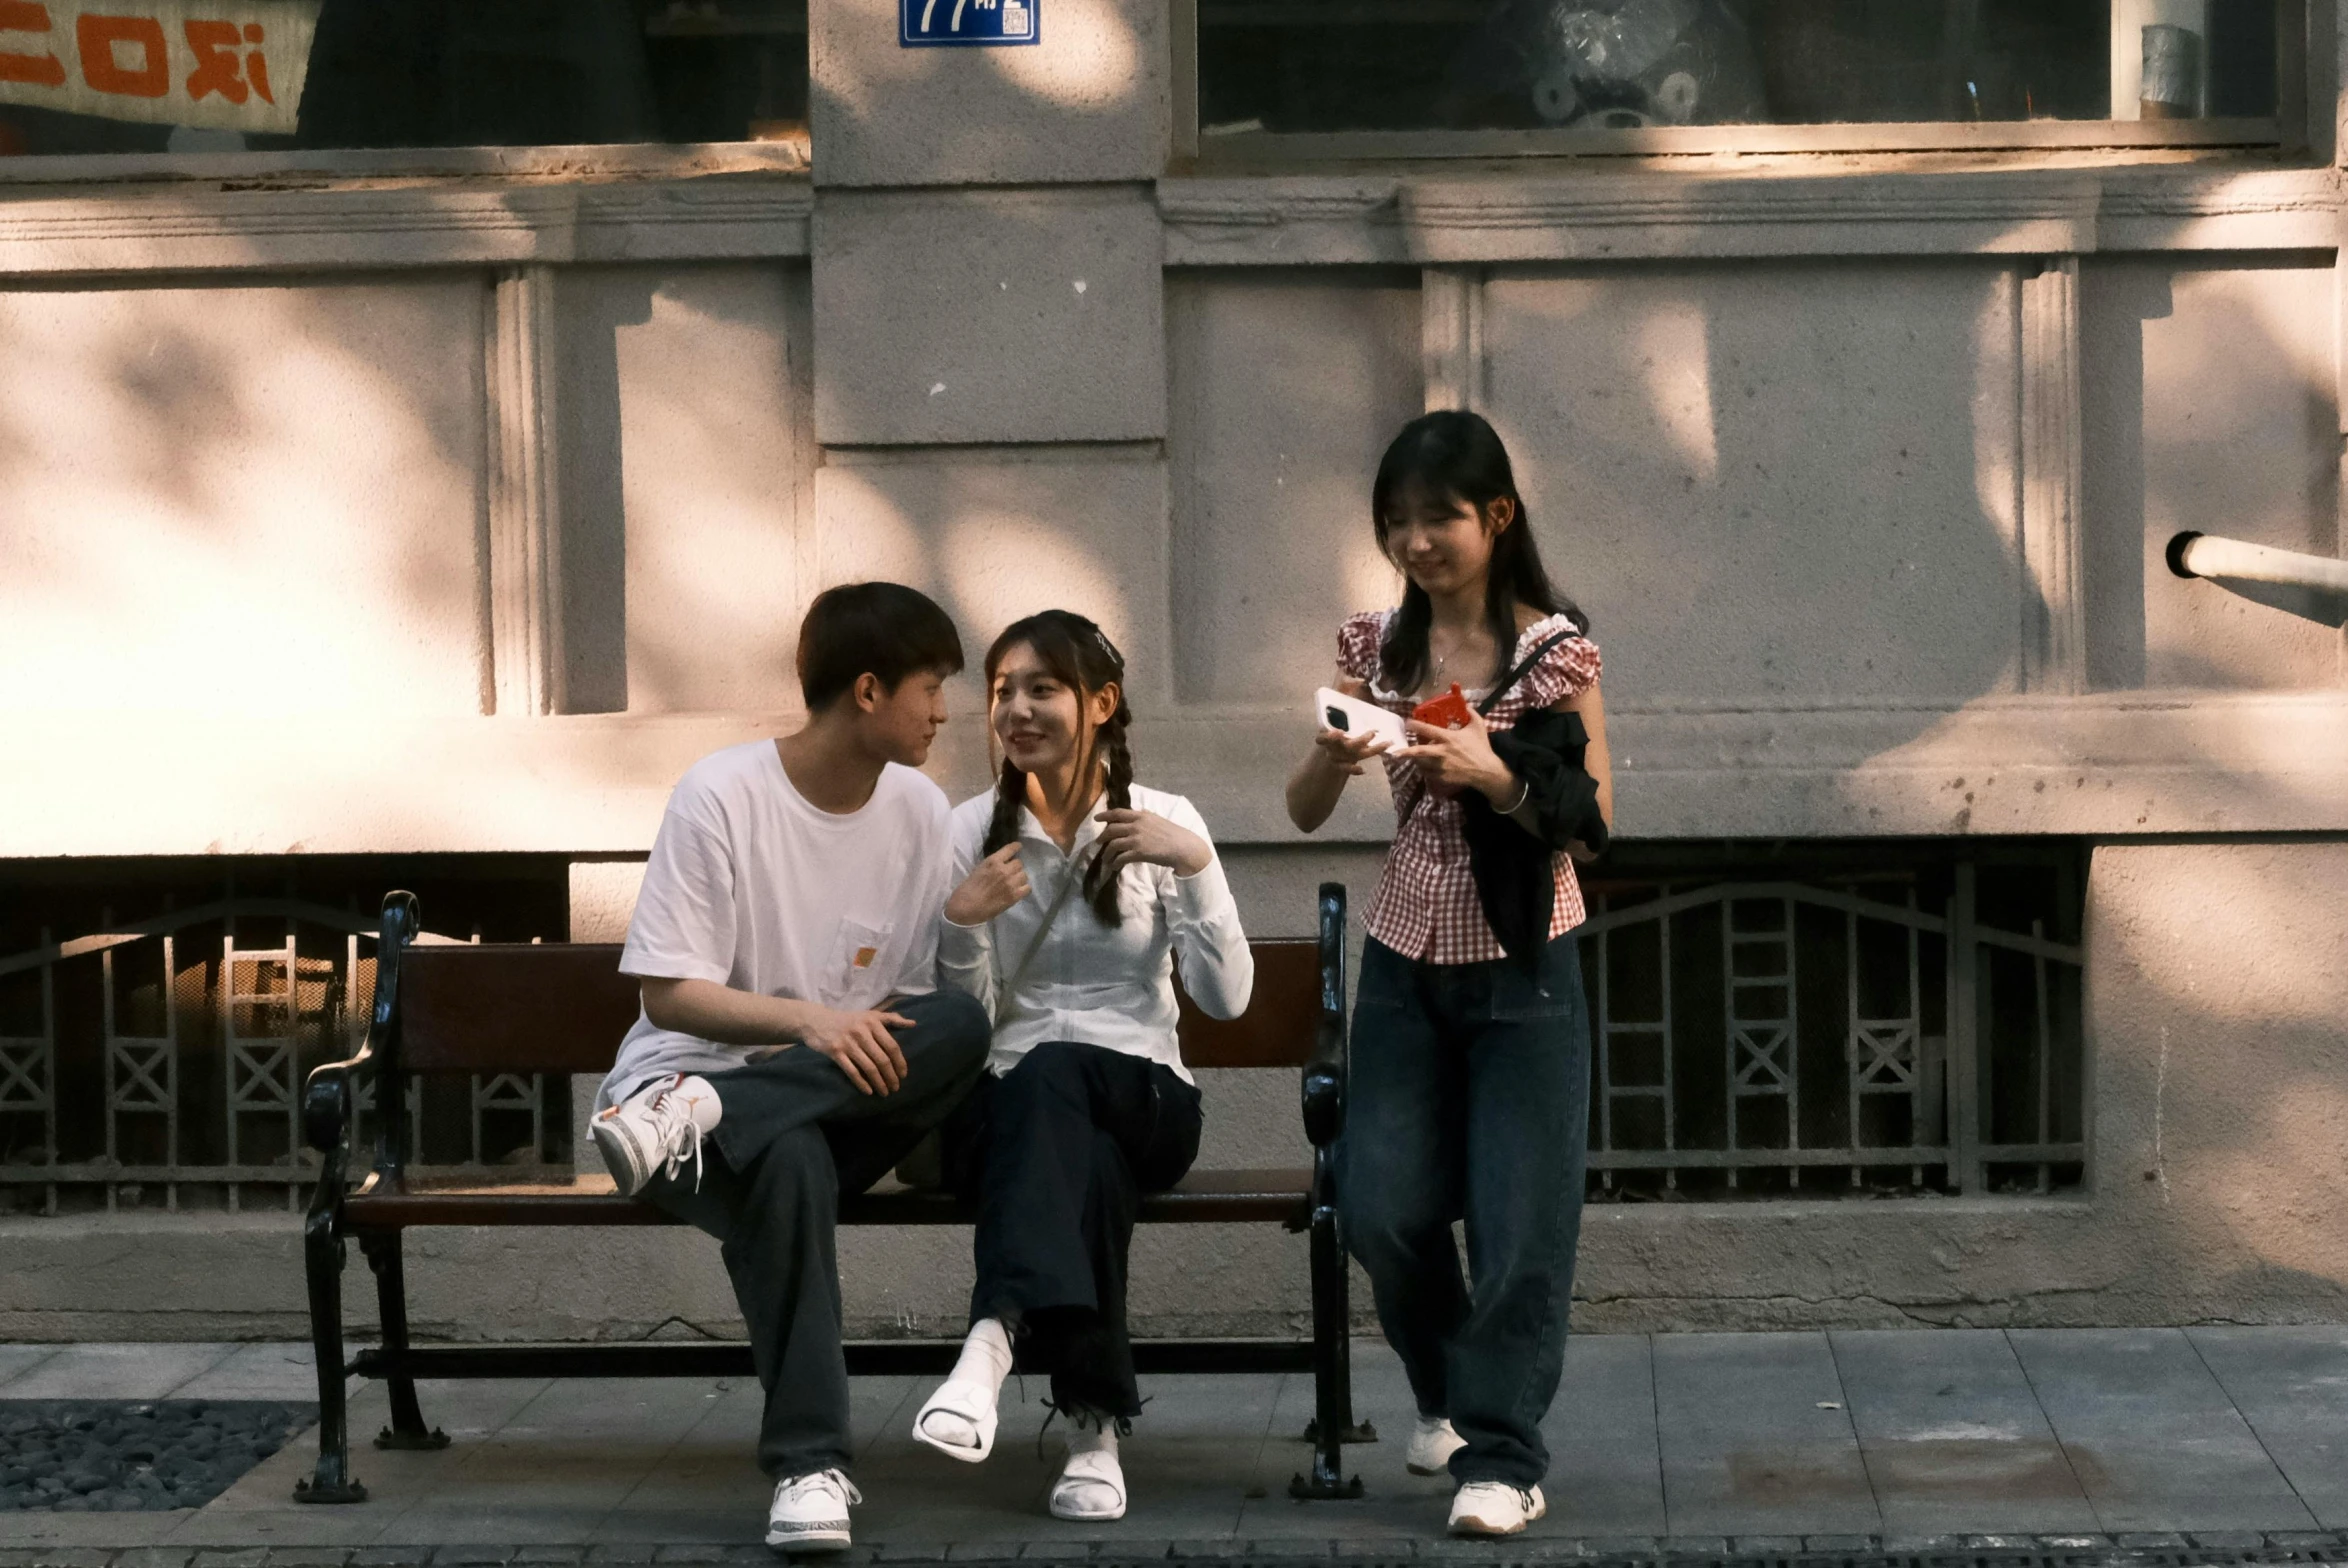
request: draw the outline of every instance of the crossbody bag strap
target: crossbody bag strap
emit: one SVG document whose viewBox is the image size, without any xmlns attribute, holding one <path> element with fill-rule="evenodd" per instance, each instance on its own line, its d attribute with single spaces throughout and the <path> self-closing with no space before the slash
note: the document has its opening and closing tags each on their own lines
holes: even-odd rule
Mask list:
<svg viewBox="0 0 2348 1568">
<path fill-rule="evenodd" d="M 1526 675 L 1554 648 L 1578 635 L 1577 631 L 1570 629 L 1553 636 L 1543 642 L 1529 655 L 1508 672 L 1476 706 L 1477 713 L 1487 716 Z"/>
<path fill-rule="evenodd" d="M 1003 1005 L 1007 1005 L 1035 961 L 1056 919 L 1073 891 L 1083 879 L 1080 857 L 1071 854 L 1065 875 L 1038 928 L 1000 993 Z"/>
</svg>

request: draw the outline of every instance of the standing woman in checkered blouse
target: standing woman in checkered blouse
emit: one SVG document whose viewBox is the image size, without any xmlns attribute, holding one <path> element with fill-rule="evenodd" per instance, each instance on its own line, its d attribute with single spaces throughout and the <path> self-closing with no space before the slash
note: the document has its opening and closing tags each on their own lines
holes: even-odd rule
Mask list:
<svg viewBox="0 0 2348 1568">
<path fill-rule="evenodd" d="M 1403 715 L 1458 686 L 1473 704 L 1456 728 L 1411 721 L 1407 747 L 1324 729 L 1286 788 L 1291 819 L 1309 833 L 1329 818 L 1348 782 L 1378 756 L 1390 781 L 1399 826 L 1366 918 L 1339 1173 L 1340 1214 L 1348 1246 L 1369 1274 L 1383 1330 L 1404 1363 L 1419 1412 L 1407 1459 L 1414 1474 L 1449 1472 L 1457 1485 L 1449 1522 L 1456 1534 L 1513 1535 L 1546 1510 L 1539 1486 L 1549 1459 L 1539 1427 L 1560 1380 L 1583 1192 L 1589 1077 L 1589 1026 L 1573 929 L 1585 918 L 1572 853 L 1603 839 L 1611 792 L 1596 648 L 1583 615 L 1548 579 L 1500 437 L 1475 413 L 1440 411 L 1410 422 L 1387 449 L 1371 494 L 1377 543 L 1405 578 L 1399 607 L 1352 616 L 1337 631 L 1339 689 Z M 1513 907 L 1486 885 L 1498 878 L 1533 884 L 1513 956 L 1486 911 Z M 1463 1282 L 1450 1226 L 1464 1216 L 1473 1278 Z M 1526 736 L 1575 739 L 1544 752 Z"/>
</svg>

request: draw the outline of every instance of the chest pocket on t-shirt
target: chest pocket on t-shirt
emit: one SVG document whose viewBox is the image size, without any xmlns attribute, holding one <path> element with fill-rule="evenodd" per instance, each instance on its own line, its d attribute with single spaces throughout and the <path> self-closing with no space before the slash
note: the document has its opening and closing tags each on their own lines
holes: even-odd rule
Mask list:
<svg viewBox="0 0 2348 1568">
<path fill-rule="evenodd" d="M 894 926 L 878 925 L 843 917 L 826 970 L 827 983 L 838 999 L 836 1006 L 859 1009 L 873 1006 L 885 997 L 893 976 L 882 959 Z"/>
</svg>

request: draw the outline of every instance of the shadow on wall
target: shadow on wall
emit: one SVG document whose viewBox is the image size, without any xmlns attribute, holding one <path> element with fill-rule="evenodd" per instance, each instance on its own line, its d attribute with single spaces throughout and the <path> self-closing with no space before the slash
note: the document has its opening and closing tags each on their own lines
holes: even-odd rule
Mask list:
<svg viewBox="0 0 2348 1568">
<path fill-rule="evenodd" d="M 559 277 L 561 482 L 560 623 L 564 712 L 771 712 L 797 704 L 792 659 L 798 613 L 809 591 L 801 576 L 802 537 L 813 530 L 808 301 L 804 267 L 673 266 L 569 268 Z"/>
<path fill-rule="evenodd" d="M 2348 926 L 2328 915 L 2348 864 L 2348 844 L 2234 841 L 2108 847 L 2098 850 L 2089 923 L 2100 1112 L 2094 1134 L 2103 1238 L 2096 1250 L 2106 1298 L 2136 1321 L 2337 1321 L 2348 1308 L 2348 1229 L 2339 1198 L 2348 1180 L 2348 1091 L 2341 1080 L 2342 1016 L 2348 1016 Z"/>
<path fill-rule="evenodd" d="M 101 710 L 200 701 L 226 710 L 295 712 L 304 704 L 452 713 L 480 711 L 477 491 L 482 462 L 484 289 L 471 276 L 138 288 L 36 283 L 0 294 L 0 645 L 0 708 Z"/>
<path fill-rule="evenodd" d="M 1484 293 L 1489 412 L 1516 454 L 1530 510 L 1558 576 L 1592 614 L 1619 709 L 1808 706 L 1940 707 L 2016 687 L 2019 631 L 2033 595 L 2018 556 L 2019 431 L 2016 282 L 2010 264 L 1967 260 L 1549 269 L 1496 276 Z"/>
<path fill-rule="evenodd" d="M 2192 529 L 2320 555 L 2336 554 L 2339 435 L 2330 332 L 2310 329 L 2333 316 L 2334 269 L 2329 254 L 2229 257 L 2223 266 L 2135 256 L 2094 261 L 2083 276 L 2087 466 L 2085 493 L 2090 681 L 2097 688 L 2291 689 L 2339 685 L 2342 606 L 2337 597 L 2291 588 L 2180 582 L 2167 571 L 2161 555 L 2174 532 Z"/>
<path fill-rule="evenodd" d="M 1334 677 L 1337 626 L 1350 613 L 1396 603 L 1401 577 L 1376 547 L 1368 505 L 1373 475 L 1394 432 L 1424 409 L 1420 277 L 1403 269 L 1263 271 L 1195 270 L 1169 275 L 1167 286 L 1173 521 L 1172 597 L 1176 695 L 1186 703 L 1294 705 Z"/>
<path fill-rule="evenodd" d="M 818 476 L 824 526 L 819 571 L 823 584 L 878 576 L 906 582 L 936 596 L 955 619 L 974 667 L 997 632 L 1014 619 L 1050 606 L 1076 610 L 1095 618 L 1126 655 L 1135 701 L 1148 706 L 1170 687 L 1168 618 L 1162 589 L 1168 572 L 1167 488 L 1163 468 L 1150 454 L 967 456 L 950 452 L 847 460 L 838 452 Z M 984 711 L 976 680 L 949 688 L 949 704 L 957 714 Z"/>
<path fill-rule="evenodd" d="M 1593 612 L 1617 713 L 1865 709 L 1887 752 L 1931 736 L 1949 711 L 2017 691 L 2023 638 L 2045 606 L 2021 553 L 2022 414 L 2018 278 L 2009 262 L 1946 262 L 1530 269 L 1496 275 L 1483 296 L 1489 410 L 1517 455 L 1532 514 L 1559 577 Z M 2060 1244 L 2019 1217 L 1978 1248 L 1855 1273 L 1867 1292 L 1965 1322 L 2335 1317 L 2348 1302 L 2348 1226 L 2339 1217 L 2348 1098 L 2339 1092 L 2344 924 L 2335 913 L 2341 845 L 2226 842 L 2103 847 L 2091 890 L 2096 1223 Z M 2288 548 L 2334 553 L 2338 429 L 2332 361 L 2330 257 L 2258 256 L 2192 262 L 2089 258 L 2085 274 L 2085 577 L 2096 685 L 2257 691 L 2339 686 L 2338 607 L 2169 579 L 2160 550 L 2176 528 L 2202 526 Z M 2245 772 L 2238 821 L 2263 820 L 2338 780 Z M 2219 773 L 2244 766 L 2243 736 L 2215 709 L 2177 762 Z"/>
</svg>

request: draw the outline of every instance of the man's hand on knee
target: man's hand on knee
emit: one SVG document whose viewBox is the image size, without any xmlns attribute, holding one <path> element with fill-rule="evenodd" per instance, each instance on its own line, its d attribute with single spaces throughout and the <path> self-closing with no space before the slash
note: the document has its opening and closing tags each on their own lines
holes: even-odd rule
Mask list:
<svg viewBox="0 0 2348 1568">
<path fill-rule="evenodd" d="M 801 1027 L 801 1043 L 833 1060 L 863 1094 L 891 1094 L 903 1085 L 909 1068 L 893 1030 L 914 1028 L 914 1020 L 888 1009 L 845 1012 L 811 1006 Z"/>
</svg>

